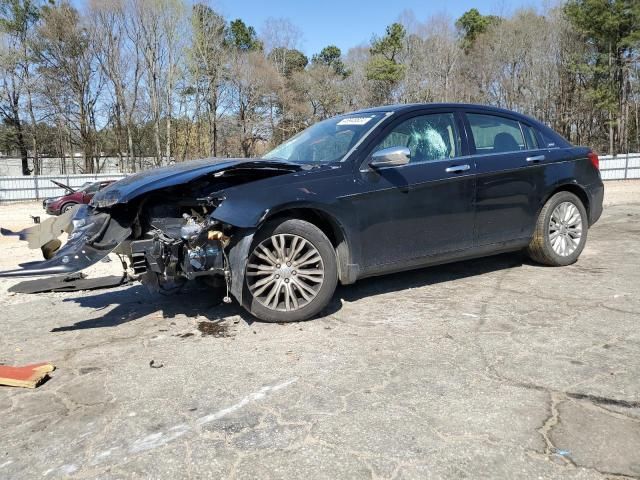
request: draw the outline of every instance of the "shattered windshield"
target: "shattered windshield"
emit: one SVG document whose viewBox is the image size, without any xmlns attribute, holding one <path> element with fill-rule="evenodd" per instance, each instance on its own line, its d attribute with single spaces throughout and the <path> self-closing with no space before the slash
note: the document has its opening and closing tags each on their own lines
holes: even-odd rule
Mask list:
<svg viewBox="0 0 640 480">
<path fill-rule="evenodd" d="M 317 123 L 296 135 L 263 156 L 264 159 L 277 160 L 283 160 L 294 163 L 329 163 L 343 160 L 346 154 L 377 125 L 389 113 L 385 112 L 372 112 L 374 113 L 351 114 L 336 117 Z"/>
</svg>

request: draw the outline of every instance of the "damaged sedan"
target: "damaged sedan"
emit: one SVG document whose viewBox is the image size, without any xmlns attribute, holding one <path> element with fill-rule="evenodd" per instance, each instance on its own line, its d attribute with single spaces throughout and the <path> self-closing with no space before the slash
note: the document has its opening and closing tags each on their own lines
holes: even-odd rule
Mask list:
<svg viewBox="0 0 640 480">
<path fill-rule="evenodd" d="M 89 205 L 78 206 L 47 225 L 21 232 L 34 248 L 42 247 L 47 261 L 27 263 L 18 269 L 0 273 L 3 277 L 64 274 L 82 270 L 113 252 L 122 256 L 130 278 L 139 280 L 154 290 L 173 291 L 190 279 L 200 278 L 226 289 L 226 301 L 233 297 L 253 315 L 265 321 L 283 322 L 305 320 L 319 313 L 330 301 L 338 283 L 349 284 L 365 277 L 509 251 L 525 250 L 537 262 L 558 267 L 575 262 L 584 248 L 589 227 L 597 221 L 602 211 L 603 186 L 598 169 L 598 156 L 588 148 L 572 146 L 558 134 L 536 120 L 505 110 L 483 106 L 456 104 L 429 104 L 378 107 L 343 115 L 317 123 L 258 159 L 214 159 L 186 162 L 133 175 L 115 183 L 97 193 Z M 63 231 L 70 233 L 64 246 L 55 238 Z"/>
</svg>

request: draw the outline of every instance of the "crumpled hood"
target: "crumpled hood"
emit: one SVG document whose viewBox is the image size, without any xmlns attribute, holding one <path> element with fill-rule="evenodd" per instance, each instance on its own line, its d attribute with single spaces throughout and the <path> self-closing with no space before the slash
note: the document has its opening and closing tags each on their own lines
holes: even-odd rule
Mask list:
<svg viewBox="0 0 640 480">
<path fill-rule="evenodd" d="M 254 159 L 219 159 L 214 158 L 182 162 L 171 166 L 152 169 L 129 176 L 114 183 L 96 194 L 91 203 L 96 206 L 104 199 L 108 198 L 112 199 L 111 204 L 125 203 L 141 195 L 151 191 L 187 183 L 203 176 L 236 169 L 256 169 L 283 170 L 287 172 L 296 172 L 303 168 L 299 165 L 268 160 Z"/>
</svg>

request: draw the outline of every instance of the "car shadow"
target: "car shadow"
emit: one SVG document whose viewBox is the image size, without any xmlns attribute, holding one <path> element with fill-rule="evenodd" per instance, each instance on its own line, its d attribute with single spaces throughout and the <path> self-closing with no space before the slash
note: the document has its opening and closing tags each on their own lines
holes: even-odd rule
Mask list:
<svg viewBox="0 0 640 480">
<path fill-rule="evenodd" d="M 149 292 L 145 286 L 139 284 L 119 290 L 112 290 L 101 293 L 82 296 L 63 300 L 97 311 L 105 310 L 114 305 L 115 307 L 98 317 L 80 321 L 70 325 L 52 328 L 51 332 L 59 332 L 89 329 L 113 327 L 142 318 L 155 313 L 161 314 L 163 319 L 171 319 L 181 315 L 189 317 L 202 317 L 211 321 L 221 321 L 230 316 L 238 315 L 249 325 L 256 320 L 236 303 L 223 304 L 224 291 L 198 286 L 190 286 L 177 293 L 169 295 Z"/>
<path fill-rule="evenodd" d="M 219 322 L 233 316 L 239 316 L 246 324 L 251 325 L 256 320 L 234 301 L 231 305 L 222 303 L 224 291 L 198 286 L 191 286 L 176 294 L 169 296 L 149 293 L 143 285 L 135 285 L 128 288 L 63 300 L 99 311 L 117 305 L 102 316 L 77 322 L 71 325 L 56 327 L 50 331 L 57 332 L 113 327 L 142 318 L 153 313 L 160 313 L 164 319 L 170 319 L 180 315 L 191 317 L 203 317 L 210 321 Z M 509 253 L 493 256 L 430 267 L 360 280 L 353 285 L 339 286 L 332 301 L 317 317 L 328 316 L 341 310 L 342 300 L 354 302 L 368 297 L 431 285 L 521 266 L 527 261 L 522 253 Z"/>
</svg>

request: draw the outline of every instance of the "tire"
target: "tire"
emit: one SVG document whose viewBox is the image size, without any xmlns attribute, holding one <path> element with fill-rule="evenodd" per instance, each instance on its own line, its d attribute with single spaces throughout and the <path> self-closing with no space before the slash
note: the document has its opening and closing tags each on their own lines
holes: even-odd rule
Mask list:
<svg viewBox="0 0 640 480">
<path fill-rule="evenodd" d="M 308 222 L 296 219 L 289 219 L 283 221 L 268 223 L 256 235 L 250 250 L 243 286 L 243 306 L 254 316 L 266 322 L 295 322 L 309 319 L 318 313 L 330 302 L 337 284 L 337 263 L 335 250 L 328 238 L 319 228 Z M 269 257 L 265 253 L 265 249 L 269 252 Z"/>
<path fill-rule="evenodd" d="M 553 195 L 544 205 L 540 212 L 536 223 L 533 237 L 527 249 L 528 256 L 536 262 L 551 266 L 565 266 L 575 263 L 583 250 L 587 239 L 588 225 L 588 219 L 585 207 L 580 199 L 575 195 L 566 191 L 562 191 Z"/>
<path fill-rule="evenodd" d="M 63 205 L 60 210 L 61 214 L 63 214 L 70 210 L 70 209 L 74 207 L 79 204 L 72 202 L 71 202 Z"/>
</svg>

